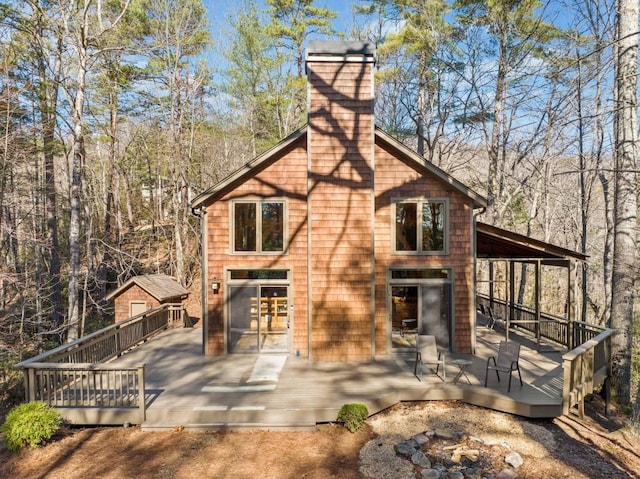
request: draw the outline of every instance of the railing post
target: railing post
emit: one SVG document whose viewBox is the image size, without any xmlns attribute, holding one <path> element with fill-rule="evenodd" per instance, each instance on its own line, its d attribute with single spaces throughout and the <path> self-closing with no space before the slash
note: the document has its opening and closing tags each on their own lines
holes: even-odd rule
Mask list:
<svg viewBox="0 0 640 479">
<path fill-rule="evenodd" d="M 563 415 L 568 415 L 571 407 L 570 400 L 571 392 L 573 388 L 572 381 L 572 361 L 563 358 L 563 392 L 562 396 L 563 402 Z"/>
<path fill-rule="evenodd" d="M 120 336 L 121 328 L 117 326 L 114 330 L 114 337 L 115 355 L 118 356 L 121 354 L 121 347 Z"/>
<path fill-rule="evenodd" d="M 138 396 L 139 418 L 139 424 L 143 424 L 146 419 L 146 403 L 145 380 L 145 364 L 144 364 L 138 368 Z"/>
</svg>

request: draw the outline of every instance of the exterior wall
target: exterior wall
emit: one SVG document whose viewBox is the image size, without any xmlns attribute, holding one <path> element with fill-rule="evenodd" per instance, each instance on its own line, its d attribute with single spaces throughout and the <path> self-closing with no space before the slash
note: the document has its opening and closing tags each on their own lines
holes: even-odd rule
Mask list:
<svg viewBox="0 0 640 479">
<path fill-rule="evenodd" d="M 115 322 L 120 322 L 130 317 L 129 310 L 130 312 L 130 303 L 133 301 L 145 301 L 147 305 L 147 309 L 151 309 L 160 306 L 160 302 L 136 284 L 132 284 L 132 286 L 127 289 L 114 299 Z"/>
<path fill-rule="evenodd" d="M 219 294 L 213 294 L 211 288 L 207 286 L 207 312 L 208 322 L 206 352 L 211 355 L 225 354 L 224 305 L 226 282 L 225 270 L 230 269 L 290 268 L 291 286 L 291 301 L 294 306 L 291 319 L 294 351 L 298 350 L 301 356 L 308 356 L 307 263 L 307 154 L 305 141 L 302 139 L 296 143 L 278 159 L 241 184 L 236 186 L 219 200 L 208 206 L 206 215 L 207 253 L 207 281 L 209 286 L 213 277 L 223 279 Z M 285 253 L 267 254 L 235 254 L 230 243 L 230 201 L 243 198 L 284 198 L 286 202 L 288 249 Z"/>
<path fill-rule="evenodd" d="M 373 58 L 333 62 L 310 56 L 307 62 L 309 81 L 309 125 L 305 136 L 255 169 L 244 179 L 233 184 L 207 207 L 205 217 L 207 318 L 205 352 L 212 355 L 225 354 L 226 272 L 230 269 L 290 269 L 292 350 L 315 361 L 371 361 L 376 354 L 389 353 L 390 323 L 387 308 L 387 272 L 390 267 L 448 268 L 453 271 L 453 351 L 463 353 L 471 352 L 474 315 L 473 295 L 472 200 L 432 175 L 418 172 L 411 160 L 401 161 L 402 154 L 380 143 L 375 145 L 373 106 Z M 403 197 L 448 198 L 448 251 L 441 255 L 407 255 L 392 253 L 391 199 Z M 230 241 L 230 201 L 245 198 L 281 198 L 286 200 L 287 252 L 273 254 L 234 254 Z M 223 281 L 219 294 L 213 294 L 209 285 L 215 276 Z"/>
<path fill-rule="evenodd" d="M 453 351 L 460 353 L 471 353 L 474 312 L 472 301 L 474 279 L 473 275 L 472 234 L 471 230 L 473 209 L 469 199 L 432 175 L 423 176 L 414 169 L 396 158 L 398 153 L 376 144 L 375 205 L 375 236 L 376 320 L 376 354 L 387 352 L 387 338 L 390 333 L 386 298 L 387 294 L 386 286 L 387 270 L 390 266 L 418 266 L 422 268 L 451 268 L 454 273 L 453 284 L 454 304 Z M 392 236 L 391 199 L 405 197 L 448 198 L 449 204 L 448 216 L 449 230 L 448 236 L 449 240 L 448 255 L 405 255 L 392 252 Z"/>
<path fill-rule="evenodd" d="M 372 282 L 373 264 L 372 225 L 373 154 L 374 120 L 372 112 L 373 92 L 372 62 L 323 62 L 308 58 L 307 65 L 309 80 L 309 113 L 310 187 L 309 204 L 311 219 L 311 275 L 309 285 L 311 300 L 312 359 L 320 361 L 368 361 L 373 358 L 372 337 Z"/>
</svg>

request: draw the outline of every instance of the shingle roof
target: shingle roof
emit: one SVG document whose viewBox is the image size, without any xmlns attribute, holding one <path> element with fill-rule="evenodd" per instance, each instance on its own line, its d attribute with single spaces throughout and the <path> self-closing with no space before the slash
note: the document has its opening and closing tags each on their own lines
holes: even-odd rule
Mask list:
<svg viewBox="0 0 640 479">
<path fill-rule="evenodd" d="M 195 208 L 208 205 L 216 200 L 219 194 L 254 174 L 262 165 L 271 161 L 275 161 L 293 144 L 307 134 L 308 126 L 305 125 L 282 140 L 270 149 L 249 162 L 218 183 L 214 185 L 199 195 L 192 201 L 191 206 Z M 417 153 L 378 127 L 375 127 L 375 133 L 376 141 L 381 141 L 392 147 L 405 158 L 410 161 L 417 170 L 430 173 L 471 199 L 476 207 L 486 206 L 486 199 L 456 179 L 452 176 L 426 160 Z"/>
<path fill-rule="evenodd" d="M 154 275 L 146 275 L 134 276 L 118 288 L 107 295 L 105 299 L 109 300 L 117 296 L 126 290 L 134 284 L 137 285 L 160 302 L 173 298 L 187 296 L 190 292 L 173 278 L 167 275 L 156 274 Z"/>
</svg>

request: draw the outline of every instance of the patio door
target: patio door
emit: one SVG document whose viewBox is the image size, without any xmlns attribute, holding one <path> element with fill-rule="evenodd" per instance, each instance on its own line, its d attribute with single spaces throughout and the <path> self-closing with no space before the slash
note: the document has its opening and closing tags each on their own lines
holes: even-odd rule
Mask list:
<svg viewBox="0 0 640 479">
<path fill-rule="evenodd" d="M 452 286 L 449 280 L 449 273 L 445 270 L 441 272 L 439 277 L 433 278 L 434 273 L 427 270 L 401 270 L 393 273 L 389 286 L 391 295 L 390 313 L 391 317 L 391 346 L 395 351 L 412 350 L 416 347 L 416 334 L 427 334 L 435 336 L 438 347 L 450 350 L 452 325 Z"/>
<path fill-rule="evenodd" d="M 228 351 L 246 353 L 273 352 L 286 352 L 289 348 L 289 332 L 290 328 L 289 305 L 289 285 L 262 284 L 258 282 L 254 284 L 233 285 L 228 288 Z"/>
</svg>

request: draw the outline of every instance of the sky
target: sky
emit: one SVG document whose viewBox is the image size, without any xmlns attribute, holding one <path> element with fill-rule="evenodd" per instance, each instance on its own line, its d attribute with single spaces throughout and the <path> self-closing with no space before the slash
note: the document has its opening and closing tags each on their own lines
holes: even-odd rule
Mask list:
<svg viewBox="0 0 640 479">
<path fill-rule="evenodd" d="M 315 2 L 316 6 L 322 7 L 326 7 L 338 13 L 338 17 L 334 22 L 334 26 L 337 30 L 346 31 L 352 23 L 353 16 L 352 11 L 352 7 L 356 2 L 349 0 L 320 0 Z M 212 29 L 215 30 L 221 22 L 224 22 L 226 15 L 232 12 L 242 4 L 244 0 L 203 0 L 208 12 L 209 18 Z M 264 0 L 254 0 L 259 7 L 266 8 L 266 4 Z"/>
</svg>

